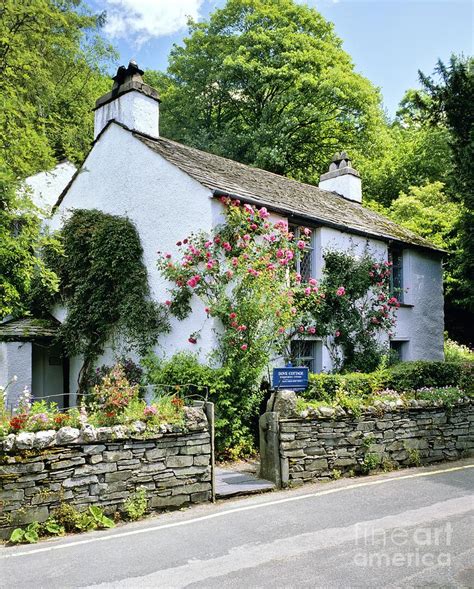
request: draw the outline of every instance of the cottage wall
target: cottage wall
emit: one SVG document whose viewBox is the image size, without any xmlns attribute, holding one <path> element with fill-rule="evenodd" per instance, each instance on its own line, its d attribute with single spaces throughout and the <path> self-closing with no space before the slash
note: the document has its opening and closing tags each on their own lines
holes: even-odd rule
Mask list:
<svg viewBox="0 0 474 589">
<path fill-rule="evenodd" d="M 223 219 L 222 204 L 212 197 L 211 192 L 162 158 L 154 153 L 130 133 L 117 125 L 112 124 L 108 127 L 87 158 L 81 171 L 70 188 L 65 199 L 52 221 L 52 228 L 58 229 L 73 209 L 81 208 L 102 210 L 106 213 L 128 217 L 137 227 L 144 252 L 143 257 L 148 273 L 152 295 L 158 302 L 164 302 L 169 296 L 167 292 L 168 284 L 160 274 L 157 268 L 158 251 L 177 253 L 176 242 L 199 230 L 208 231 Z M 172 331 L 161 338 L 156 352 L 168 356 L 180 350 L 198 351 L 203 361 L 215 347 L 215 336 L 212 321 L 205 321 L 204 305 L 194 300 L 193 313 L 184 321 L 172 320 Z M 77 358 L 72 360 L 70 386 L 72 392 L 77 391 L 77 376 L 82 362 Z M 189 344 L 188 339 L 190 334 L 202 328 L 202 336 L 197 345 Z M 60 321 L 65 317 L 64 309 L 55 309 L 54 314 Z M 112 355 L 109 350 L 99 362 L 110 363 Z"/>
</svg>

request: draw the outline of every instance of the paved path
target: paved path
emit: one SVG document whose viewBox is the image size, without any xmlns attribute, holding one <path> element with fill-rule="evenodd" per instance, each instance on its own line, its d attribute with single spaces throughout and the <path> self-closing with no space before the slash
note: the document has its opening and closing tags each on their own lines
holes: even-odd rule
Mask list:
<svg viewBox="0 0 474 589">
<path fill-rule="evenodd" d="M 216 498 L 221 499 L 243 495 L 247 495 L 271 491 L 275 489 L 274 483 L 257 477 L 254 473 L 246 470 L 228 468 L 221 468 L 217 467 L 215 470 L 216 486 Z"/>
<path fill-rule="evenodd" d="M 378 587 L 474 587 L 473 538 L 473 513 L 474 461 L 461 461 L 422 469 L 413 469 L 361 479 L 346 479 L 324 484 L 310 485 L 296 490 L 260 495 L 200 506 L 187 510 L 170 513 L 110 530 L 45 542 L 35 546 L 0 548 L 0 587 L 9 589 L 86 587 L 95 589 L 208 588 Z"/>
</svg>

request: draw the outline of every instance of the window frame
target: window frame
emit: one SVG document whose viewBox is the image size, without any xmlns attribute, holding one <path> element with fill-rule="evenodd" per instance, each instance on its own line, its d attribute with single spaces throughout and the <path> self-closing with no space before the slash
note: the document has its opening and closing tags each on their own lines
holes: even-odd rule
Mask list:
<svg viewBox="0 0 474 589">
<path fill-rule="evenodd" d="M 314 233 L 314 228 L 310 227 L 311 231 L 310 240 L 306 244 L 304 250 L 298 251 L 295 257 L 295 266 L 296 272 L 302 276 L 302 281 L 307 282 L 311 278 L 315 278 L 315 256 Z M 309 254 L 310 266 L 308 276 L 304 276 L 301 270 L 302 258 L 302 254 Z M 298 225 L 288 224 L 289 232 L 293 233 L 295 241 L 299 240 L 301 236 L 301 229 Z"/>
<path fill-rule="evenodd" d="M 399 247 L 388 247 L 388 260 L 391 264 L 390 277 L 390 292 L 391 296 L 395 296 L 400 303 L 404 303 L 404 282 L 405 278 L 404 257 L 404 250 Z"/>
</svg>

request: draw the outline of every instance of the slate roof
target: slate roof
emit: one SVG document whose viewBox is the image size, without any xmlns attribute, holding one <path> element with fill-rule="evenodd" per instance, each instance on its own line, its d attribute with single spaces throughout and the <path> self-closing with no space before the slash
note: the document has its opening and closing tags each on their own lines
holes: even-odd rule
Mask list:
<svg viewBox="0 0 474 589">
<path fill-rule="evenodd" d="M 323 190 L 313 185 L 303 183 L 260 169 L 245 165 L 229 159 L 195 149 L 164 138 L 154 139 L 133 131 L 134 136 L 155 152 L 203 185 L 213 191 L 216 196 L 229 195 L 250 203 L 265 206 L 274 211 L 289 214 L 298 219 L 311 221 L 317 224 L 330 226 L 346 231 L 397 242 L 410 244 L 424 248 L 441 251 L 428 241 L 385 217 L 353 201 L 349 200 L 334 192 Z"/>
<path fill-rule="evenodd" d="M 57 334 L 60 323 L 53 317 L 45 319 L 40 319 L 28 317 L 17 319 L 12 319 L 0 324 L 0 341 L 34 341 L 54 338 Z"/>
</svg>

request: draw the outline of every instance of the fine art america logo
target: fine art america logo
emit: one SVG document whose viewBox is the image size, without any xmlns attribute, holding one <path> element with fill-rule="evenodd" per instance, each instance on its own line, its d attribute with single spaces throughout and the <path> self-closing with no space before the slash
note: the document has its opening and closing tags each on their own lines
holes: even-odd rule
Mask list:
<svg viewBox="0 0 474 589">
<path fill-rule="evenodd" d="M 371 527 L 363 524 L 358 524 L 356 532 L 356 545 L 359 549 L 354 556 L 354 565 L 362 567 L 414 567 L 451 566 L 451 552 L 447 549 L 451 546 L 452 536 L 452 524 L 447 524 L 435 527 L 418 527 L 413 529 L 399 528 L 392 528 L 388 529 Z"/>
</svg>

